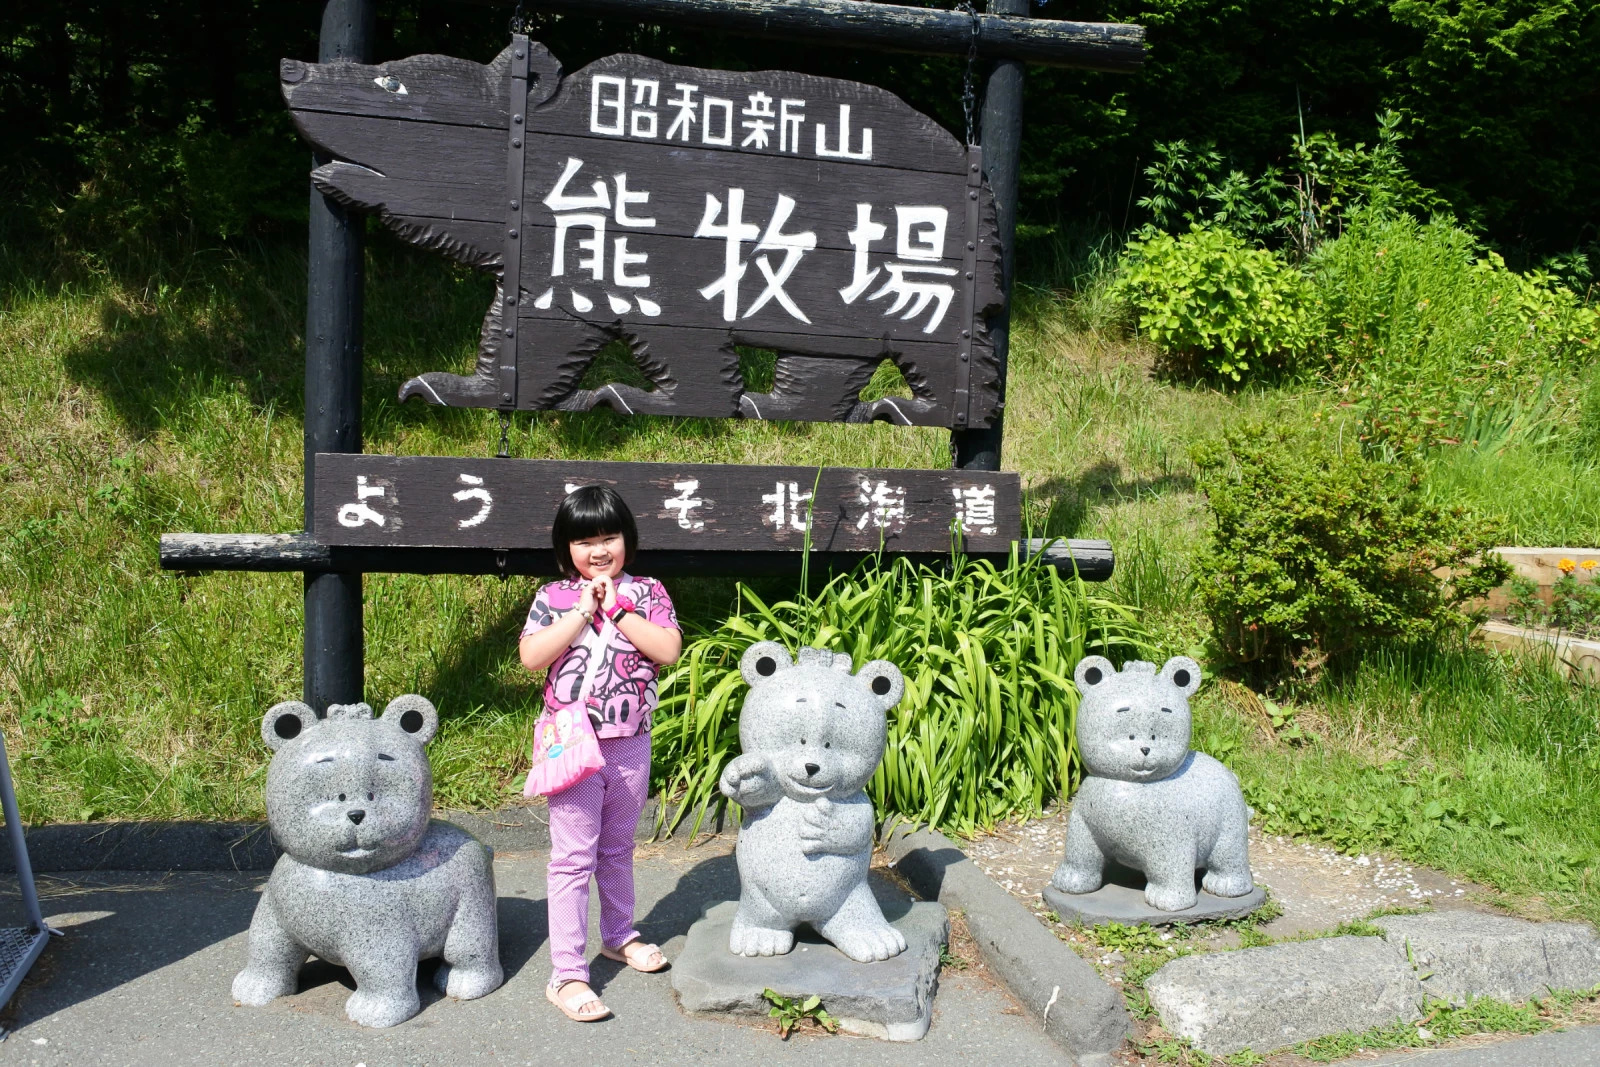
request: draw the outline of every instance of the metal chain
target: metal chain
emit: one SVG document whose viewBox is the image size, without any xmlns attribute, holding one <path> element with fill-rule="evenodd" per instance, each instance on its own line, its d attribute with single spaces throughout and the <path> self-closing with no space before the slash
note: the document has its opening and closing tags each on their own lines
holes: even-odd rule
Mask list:
<svg viewBox="0 0 1600 1067">
<path fill-rule="evenodd" d="M 518 0 L 515 6 L 514 12 L 509 22 L 509 33 L 518 34 L 526 33 L 529 27 L 529 20 L 525 17 L 523 4 L 522 0 Z"/>
<path fill-rule="evenodd" d="M 965 139 L 968 146 L 976 145 L 976 123 L 977 101 L 975 86 L 975 74 L 981 25 L 976 8 L 971 0 L 963 0 L 960 9 L 970 17 L 970 38 L 963 78 L 962 102 L 965 122 Z"/>
<path fill-rule="evenodd" d="M 498 413 L 499 417 L 500 437 L 499 448 L 496 454 L 496 458 L 509 458 L 509 433 L 511 425 L 511 418 L 509 412 L 501 409 Z"/>
</svg>

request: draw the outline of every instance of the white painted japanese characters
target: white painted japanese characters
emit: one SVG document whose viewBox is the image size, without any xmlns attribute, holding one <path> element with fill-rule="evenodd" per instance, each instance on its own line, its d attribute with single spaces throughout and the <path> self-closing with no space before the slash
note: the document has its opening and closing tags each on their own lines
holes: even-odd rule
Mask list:
<svg viewBox="0 0 1600 1067">
<path fill-rule="evenodd" d="M 424 547 L 548 548 L 548 521 L 565 495 L 581 485 L 606 484 L 618 489 L 634 508 L 642 544 L 649 547 L 758 551 L 801 551 L 809 540 L 817 551 L 872 552 L 883 546 L 899 551 L 947 553 L 956 534 L 969 552 L 1006 552 L 1020 524 L 1020 488 L 1018 475 L 993 472 L 645 464 L 319 454 L 314 464 L 314 535 L 324 544 Z"/>
<path fill-rule="evenodd" d="M 697 70 L 630 55 L 610 56 L 563 78 L 558 61 L 535 42 L 521 41 L 528 78 L 512 79 L 510 50 L 488 66 L 440 57 L 416 57 L 378 66 L 283 64 L 283 89 L 302 135 L 334 159 L 312 175 L 318 188 L 354 207 L 375 211 L 406 239 L 516 281 L 497 295 L 485 321 L 475 375 L 425 374 L 406 383 L 401 396 L 463 406 L 584 409 L 604 404 L 619 412 L 986 426 L 1000 402 L 986 317 L 1002 304 L 992 197 L 982 179 L 980 155 L 889 93 L 866 85 L 789 73 Z M 651 388 L 611 382 L 589 390 L 579 384 L 598 351 L 617 340 L 627 344 Z M 860 391 L 884 359 L 898 366 L 913 395 L 865 402 Z M 742 374 L 737 345 L 772 350 L 778 359 L 773 384 L 757 391 Z M 525 98 L 511 99 L 512 85 L 527 86 Z M 893 526 L 892 505 L 878 517 Z"/>
</svg>

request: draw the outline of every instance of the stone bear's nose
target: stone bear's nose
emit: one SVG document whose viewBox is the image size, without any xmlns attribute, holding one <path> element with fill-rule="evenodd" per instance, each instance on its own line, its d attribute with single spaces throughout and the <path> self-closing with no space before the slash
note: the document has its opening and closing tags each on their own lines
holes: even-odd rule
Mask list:
<svg viewBox="0 0 1600 1067">
<path fill-rule="evenodd" d="M 347 813 L 349 819 L 355 824 L 359 825 L 363 820 L 366 814 L 364 810 L 357 809 Z"/>
<path fill-rule="evenodd" d="M 813 763 L 806 763 L 804 766 L 808 777 L 813 776 L 820 770 L 820 765 Z"/>
<path fill-rule="evenodd" d="M 1151 751 L 1148 746 L 1141 746 L 1141 753 L 1147 756 Z"/>
</svg>

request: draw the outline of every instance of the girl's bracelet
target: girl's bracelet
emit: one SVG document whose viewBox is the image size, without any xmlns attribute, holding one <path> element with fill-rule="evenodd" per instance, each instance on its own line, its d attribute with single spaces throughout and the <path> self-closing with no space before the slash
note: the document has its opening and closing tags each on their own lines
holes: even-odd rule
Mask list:
<svg viewBox="0 0 1600 1067">
<path fill-rule="evenodd" d="M 582 617 L 585 621 L 585 625 L 592 624 L 594 620 L 594 613 L 581 608 L 575 608 L 574 613 Z"/>
</svg>

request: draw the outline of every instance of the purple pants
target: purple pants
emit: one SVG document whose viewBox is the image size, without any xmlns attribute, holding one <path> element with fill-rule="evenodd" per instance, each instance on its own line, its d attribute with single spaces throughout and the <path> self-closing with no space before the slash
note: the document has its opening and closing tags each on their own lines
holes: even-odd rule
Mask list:
<svg viewBox="0 0 1600 1067">
<path fill-rule="evenodd" d="M 603 738 L 598 742 L 606 765 L 584 780 L 548 798 L 551 851 L 547 874 L 548 923 L 554 983 L 572 980 L 588 981 L 587 940 L 589 887 L 591 875 L 597 883 L 600 900 L 600 928 L 602 944 L 615 949 L 640 935 L 632 923 L 635 902 L 633 868 L 636 826 L 647 795 L 651 755 L 649 733 L 643 732 L 631 737 Z"/>
</svg>

